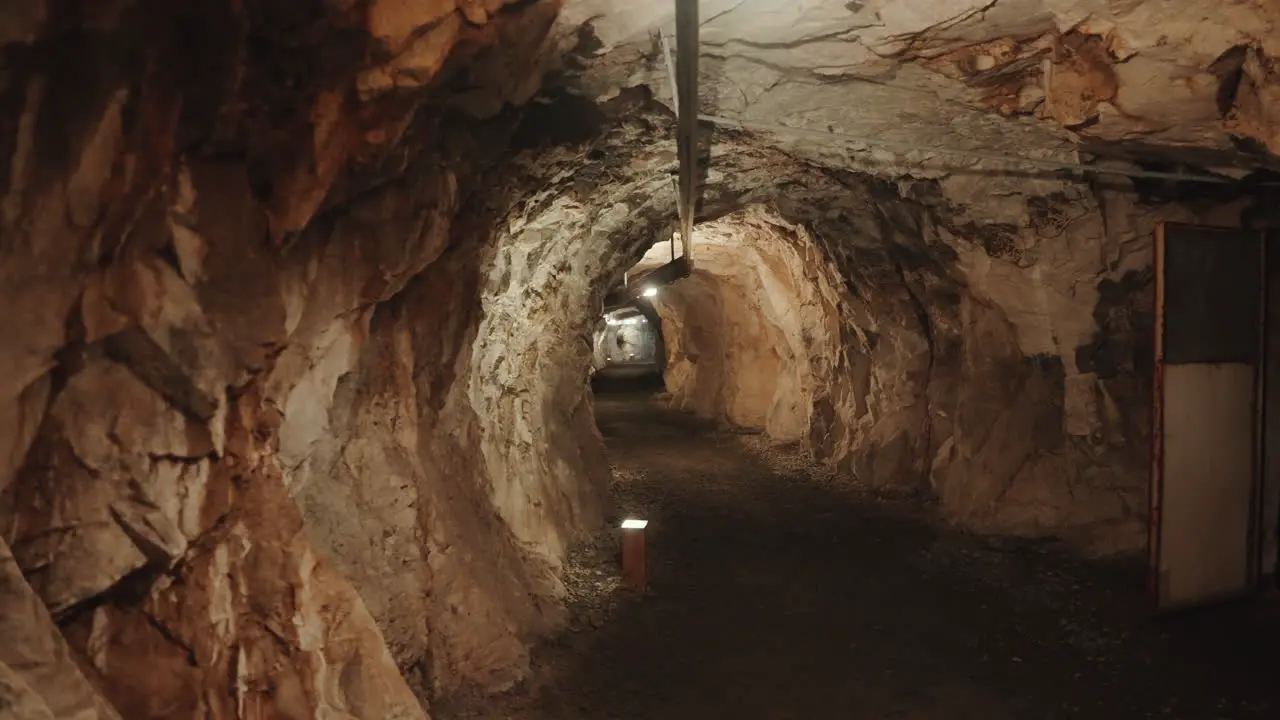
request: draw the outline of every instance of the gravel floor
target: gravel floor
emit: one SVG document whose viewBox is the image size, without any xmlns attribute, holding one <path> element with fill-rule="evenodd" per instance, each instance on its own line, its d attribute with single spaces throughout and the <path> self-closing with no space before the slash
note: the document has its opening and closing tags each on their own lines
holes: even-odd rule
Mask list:
<svg viewBox="0 0 1280 720">
<path fill-rule="evenodd" d="M 1052 543 L 990 539 L 961 534 L 933 520 L 922 504 L 869 496 L 810 465 L 798 452 L 770 446 L 762 436 L 726 432 L 665 407 L 647 394 L 614 392 L 597 396 L 597 417 L 614 462 L 616 514 L 649 518 L 650 590 L 641 597 L 617 586 L 617 538 L 605 533 L 575 554 L 568 578 L 573 624 L 537 651 L 535 677 L 515 693 L 437 709 L 437 717 L 529 720 L 910 719 L 1187 718 L 1280 718 L 1280 612 L 1258 603 L 1156 621 L 1143 603 L 1141 566 L 1078 561 Z"/>
</svg>

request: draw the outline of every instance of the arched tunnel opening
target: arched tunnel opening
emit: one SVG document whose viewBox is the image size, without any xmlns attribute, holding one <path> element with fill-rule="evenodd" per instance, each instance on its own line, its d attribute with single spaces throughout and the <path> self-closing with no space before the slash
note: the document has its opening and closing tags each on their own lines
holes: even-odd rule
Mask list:
<svg viewBox="0 0 1280 720">
<path fill-rule="evenodd" d="M 609 384 L 613 381 L 636 380 L 636 386 L 660 387 L 667 360 L 666 345 L 662 330 L 662 322 L 650 303 L 642 301 L 606 312 L 601 316 L 593 335 L 593 354 L 592 369 L 593 387 Z"/>
<path fill-rule="evenodd" d="M 1274 718 L 1279 709 L 1275 583 L 1280 535 L 1280 350 L 1277 71 L 1279 8 L 1252 2 L 1203 18 L 1192 0 L 1071 2 L 703 2 L 694 113 L 676 99 L 672 4 L 582 0 L 105 2 L 18 0 L 0 8 L 0 305 L 9 335 L 0 345 L 0 719 L 522 718 Z M 645 519 L 646 587 L 624 586 L 619 523 Z"/>
</svg>

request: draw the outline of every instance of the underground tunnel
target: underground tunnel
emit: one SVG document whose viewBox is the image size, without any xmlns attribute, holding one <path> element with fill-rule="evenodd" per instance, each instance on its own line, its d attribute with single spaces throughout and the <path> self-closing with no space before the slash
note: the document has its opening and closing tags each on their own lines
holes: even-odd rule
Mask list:
<svg viewBox="0 0 1280 720">
<path fill-rule="evenodd" d="M 0 719 L 528 718 L 1276 718 L 1280 608 L 1275 601 L 1280 512 L 1280 250 L 1280 5 L 1264 0 L 632 0 L 61 0 L 0 1 L 0 517 Z M 619 523 L 647 520 L 647 587 L 621 585 Z"/>
</svg>

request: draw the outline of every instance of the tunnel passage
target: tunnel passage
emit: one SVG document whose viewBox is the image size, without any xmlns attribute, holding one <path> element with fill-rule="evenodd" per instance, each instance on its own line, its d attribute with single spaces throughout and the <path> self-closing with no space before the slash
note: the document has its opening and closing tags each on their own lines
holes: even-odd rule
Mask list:
<svg viewBox="0 0 1280 720">
<path fill-rule="evenodd" d="M 349 607 L 372 661 L 336 656 L 311 666 L 292 663 L 303 637 L 247 671 L 254 678 L 313 677 L 349 663 L 402 690 L 379 699 L 411 707 L 414 699 L 469 688 L 508 689 L 530 672 L 529 642 L 563 622 L 563 558 L 574 541 L 604 518 L 609 471 L 588 392 L 594 330 L 606 294 L 668 226 L 673 212 L 663 114 L 646 93 L 631 93 L 602 108 L 611 119 L 591 141 L 545 142 L 514 155 L 438 177 L 439 155 L 425 155 L 400 178 L 328 211 L 247 284 L 236 242 L 210 242 L 204 265 L 172 267 L 140 250 L 134 274 L 107 277 L 98 293 L 125 298 L 132 278 L 159 278 L 140 306 L 118 302 L 165 344 L 174 325 L 208 345 L 198 372 L 221 367 L 240 384 L 232 396 L 211 391 L 228 376 L 196 375 L 224 405 L 206 420 L 166 408 L 173 389 L 157 382 L 114 385 L 134 398 L 101 412 L 119 428 L 171 426 L 180 430 L 120 436 L 108 454 L 90 454 L 88 476 L 48 481 L 48 468 L 100 449 L 68 417 L 103 400 L 101 379 L 135 377 L 147 367 L 126 352 L 88 342 L 90 362 L 59 386 L 48 417 L 34 414 L 31 455 L 5 493 L 6 538 L 36 597 L 54 610 L 73 652 L 86 652 L 89 637 L 107 638 L 98 656 L 108 701 L 138 717 L 156 716 L 165 702 L 198 706 L 207 687 L 224 688 L 228 657 L 211 651 L 208 669 L 136 679 L 130 647 L 159 657 L 263 637 L 255 612 L 298 613 L 316 628 L 330 627 L 323 607 Z M 705 233 L 706 262 L 654 298 L 666 334 L 672 395 L 690 408 L 795 439 L 857 483 L 934 493 L 951 519 L 971 527 L 1023 534 L 1136 527 L 1142 446 L 1126 428 L 1141 424 L 1140 368 L 1127 363 L 1144 286 L 1140 275 L 1095 294 L 1076 287 L 1078 273 L 1096 273 L 1099 250 L 1123 248 L 1161 216 L 1191 216 L 1179 206 L 1137 209 L 1128 198 L 1062 184 L 1056 204 L 1035 204 L 1041 226 L 1019 229 L 940 196 L 975 191 L 973 185 L 889 184 L 868 175 L 831 171 L 731 134 L 719 145 L 698 233 Z M 243 170 L 195 163 L 191 180 L 201 238 L 249 237 L 217 223 L 228 217 L 259 218 Z M 110 538 L 76 532 L 61 546 L 44 543 L 60 532 L 41 497 L 67 493 L 65 482 L 96 489 L 65 513 Z M 129 502 L 184 519 L 177 535 L 148 539 Z M 229 601 L 244 610 L 245 625 L 221 626 L 217 576 L 239 578 Z M 166 568 L 184 581 L 142 583 L 142 601 L 109 593 L 118 583 Z M 1106 376 L 1075 361 L 1082 344 L 1116 359 Z M 299 589 L 333 598 L 289 610 Z M 239 486 L 269 495 L 276 521 L 250 511 L 265 502 Z M 207 437 L 215 444 L 154 445 L 155 439 Z M 1130 228 L 1102 220 L 1126 209 L 1138 218 Z M 247 329 L 231 320 L 247 305 L 259 324 Z M 1119 278 L 1148 260 L 1131 248 Z M 1127 547 L 1123 536 L 1101 538 L 1104 551 Z M 375 701 L 335 691 L 347 707 Z M 179 298 L 186 315 L 155 313 Z M 140 487 L 130 467 L 152 468 Z M 223 508 L 203 519 L 192 507 Z M 258 333 L 225 337 L 227 326 Z M 776 383 L 748 383 L 756 373 Z"/>
<path fill-rule="evenodd" d="M 745 427 L 766 428 L 775 439 L 786 443 L 810 436 L 810 415 L 820 393 L 831 395 L 834 369 L 841 351 L 839 280 L 816 244 L 799 228 L 790 227 L 758 207 L 700 225 L 695 236 L 697 259 L 692 276 L 663 288 L 653 300 L 668 338 L 669 357 L 665 383 L 676 407 Z"/>
<path fill-rule="evenodd" d="M 1090 249 L 1125 240 L 1107 233 L 1101 204 L 1127 201 L 1075 190 L 1069 196 L 1081 209 L 1068 212 L 1065 205 L 1038 206 L 1039 224 L 1024 230 L 1013 224 L 982 225 L 961 220 L 966 211 L 938 204 L 923 183 L 905 192 L 863 179 L 814 174 L 793 165 L 787 182 L 746 192 L 734 186 L 758 161 L 722 154 L 728 167 L 709 193 L 723 192 L 738 201 L 698 225 L 693 275 L 662 289 L 654 304 L 663 319 L 669 355 L 666 379 L 675 406 L 739 426 L 764 429 L 779 442 L 799 441 L 818 457 L 870 487 L 935 496 L 951 519 L 977 529 L 1022 534 L 1063 533 L 1104 554 L 1136 549 L 1143 544 L 1147 372 L 1142 314 L 1150 279 L 1125 269 L 1097 295 L 1079 294 L 1074 278 L 1093 262 Z M 659 244 L 639 267 L 663 261 L 667 250 Z M 1105 369 L 1097 365 L 1099 353 L 1111 360 Z"/>
<path fill-rule="evenodd" d="M 666 363 L 666 349 L 662 334 L 661 318 L 654 312 L 651 303 L 645 301 L 607 311 L 602 315 L 593 333 L 593 373 L 608 371 L 636 375 L 644 373 L 662 374 Z"/>
<path fill-rule="evenodd" d="M 10 336 L 0 350 L 0 638 L 0 685 L 36 717 L 426 717 L 441 694 L 510 688 L 531 674 L 531 644 L 564 624 L 566 553 L 607 516 L 608 459 L 592 418 L 591 337 L 606 295 L 676 216 L 670 184 L 676 154 L 661 62 L 607 27 L 631 15 L 584 2 L 292 2 L 88 3 L 10 2 L 0 30 L 0 299 Z M 937 496 L 948 520 L 969 528 L 1028 534 L 1084 532 L 1101 552 L 1131 548 L 1142 513 L 1147 387 L 1141 359 L 1151 256 L 1145 240 L 1158 219 L 1239 221 L 1237 199 L 1140 198 L 1129 184 L 1013 174 L 998 162 L 917 169 L 902 158 L 722 129 L 715 132 L 698 231 L 724 240 L 695 277 L 663 294 L 677 400 L 698 411 L 796 439 L 850 482 Z M 990 55 L 938 55 L 935 70 L 964 92 L 973 67 L 1008 60 L 1011 86 L 968 104 L 882 83 L 794 82 L 815 69 L 795 66 L 764 85 L 732 83 L 771 64 L 726 55 L 707 64 L 719 88 L 706 99 L 718 111 L 757 111 L 772 123 L 812 118 L 979 150 L 1007 142 L 1048 155 L 1074 151 L 1052 129 L 1055 117 L 1079 116 L 1066 81 L 1035 97 L 1037 45 L 1003 44 Z M 1267 144 L 1268 49 L 1248 47 L 1229 118 L 1197 116 L 1160 136 L 1223 145 L 1228 122 Z M 833 3 L 811 22 L 736 25 L 770 52 L 795 45 L 790 33 L 885 5 Z M 1189 41 L 1175 38 L 1168 55 L 1128 57 L 1120 73 L 1198 66 Z M 1050 69 L 1070 81 L 1077 61 L 1110 65 L 1094 41 L 1076 37 Z M 1213 27 L 1233 45 L 1267 23 L 1244 5 Z M 928 40 L 942 18 L 913 13 L 892 19 L 902 38 Z M 1027 89 L 1026 109 L 1013 119 L 984 106 Z M 907 82 L 929 72 L 915 52 L 895 57 Z M 1105 128 L 1143 115 L 1097 111 Z M 1058 32 L 1049 12 L 1027 31 Z M 985 27 L 978 36 L 1004 40 L 1004 26 Z"/>
</svg>

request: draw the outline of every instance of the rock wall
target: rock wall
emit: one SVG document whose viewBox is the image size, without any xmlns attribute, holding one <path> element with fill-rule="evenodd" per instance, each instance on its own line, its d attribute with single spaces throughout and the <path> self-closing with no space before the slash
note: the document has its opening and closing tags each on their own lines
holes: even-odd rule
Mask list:
<svg viewBox="0 0 1280 720">
<path fill-rule="evenodd" d="M 843 198 L 806 196 L 804 213 L 780 201 L 701 226 L 695 242 L 695 273 L 663 290 L 659 303 L 669 350 L 667 384 L 677 406 L 743 426 L 764 428 L 779 441 L 804 440 L 816 453 L 872 487 L 924 492 L 937 498 L 949 519 L 982 531 L 1067 535 L 1095 552 L 1137 551 L 1144 544 L 1150 396 L 1152 236 L 1159 218 L 1237 225 L 1247 201 L 1143 204 L 1132 186 L 1061 185 L 1054 193 L 1033 196 L 1000 181 L 974 181 L 890 185 L 853 177 Z M 810 194 L 821 192 L 814 183 L 802 183 Z"/>
<path fill-rule="evenodd" d="M 856 158 L 809 143 L 795 143 L 796 151 L 823 156 L 827 162 L 878 169 L 964 164 L 950 152 L 965 149 L 1073 160 L 1078 148 L 1115 143 L 1156 146 L 1164 158 L 1233 165 L 1235 161 L 1203 150 L 1245 150 L 1255 163 L 1275 165 L 1277 138 L 1276 95 L 1280 90 L 1275 59 L 1280 56 L 1280 8 L 1268 0 L 816 0 L 782 6 L 767 0 L 708 0 L 701 8 L 702 84 L 706 112 L 750 122 L 833 131 L 863 138 L 874 151 Z M 648 82 L 665 103 L 670 97 L 662 62 L 644 63 L 655 56 L 647 33 L 674 24 L 671 4 L 638 5 L 622 0 L 571 0 L 561 22 L 569 29 L 587 26 L 606 52 L 585 74 L 585 85 L 603 97 L 620 85 Z"/>
<path fill-rule="evenodd" d="M 0 348 L 0 533 L 3 544 L 0 614 L 14 625 L 0 667 L 4 697 L 21 717 L 425 717 L 428 695 L 460 686 L 507 687 L 527 670 L 527 643 L 558 620 L 556 566 L 575 533 L 599 520 L 604 461 L 585 392 L 586 354 L 576 343 L 613 266 L 610 246 L 537 262 L 555 236 L 493 230 L 545 177 L 496 172 L 509 141 L 543 137 L 544 130 L 517 131 L 518 113 L 499 111 L 535 91 L 557 3 L 339 3 L 313 6 L 282 2 L 159 4 L 21 3 L 22 16 L 6 16 L 0 37 L 6 70 L 0 77 L 0 302 L 14 340 Z M 585 274 L 564 288 L 557 278 L 574 261 Z"/>
<path fill-rule="evenodd" d="M 528 670 L 530 640 L 559 622 L 558 568 L 575 535 L 601 519 L 606 464 L 586 388 L 592 326 L 608 289 L 673 217 L 671 119 L 642 87 L 615 87 L 601 106 L 575 92 L 547 93 L 521 112 L 508 109 L 536 93 L 559 1 L 351 2 L 25 2 L 0 21 L 0 301 L 10 338 L 0 345 L 0 619 L 0 697 L 31 717 L 426 717 L 429 696 L 469 686 L 507 688 Z M 1133 482 L 1123 463 L 1141 446 L 1143 244 L 1156 217 L 1208 217 L 1196 207 L 1147 206 L 1076 183 L 943 175 L 933 181 L 884 181 L 768 147 L 747 134 L 720 135 L 703 211 L 725 239 L 698 278 L 670 296 L 678 393 L 698 408 L 805 442 L 867 483 L 933 488 L 953 517 L 978 526 L 1032 530 L 1128 519 Z M 584 35 L 564 65 L 584 64 L 596 49 Z"/>
<path fill-rule="evenodd" d="M 565 510 L 564 515 L 537 527 L 539 531 L 571 534 L 594 518 L 573 516 L 574 502 L 600 503 L 592 485 L 521 488 L 500 493 L 484 452 L 493 430 L 477 410 L 470 395 L 480 302 L 479 262 L 473 253 L 440 261 L 374 313 L 363 348 L 351 372 L 343 375 L 334 392 L 328 430 L 295 478 L 295 491 L 308 522 L 309 533 L 360 591 L 399 664 L 421 694 L 452 689 L 463 683 L 498 689 L 510 686 L 527 668 L 529 639 L 556 623 L 558 585 L 552 570 L 561 555 L 519 536 L 504 514 L 514 515 L 529 505 Z M 529 465 L 521 480 L 544 481 L 543 468 Z"/>
<path fill-rule="evenodd" d="M 804 231 L 756 207 L 699 227 L 694 275 L 664 289 L 653 302 L 662 318 L 669 351 L 664 380 L 676 406 L 740 426 L 766 429 L 778 441 L 798 441 L 809 434 L 809 417 L 816 395 L 828 393 L 833 383 L 832 374 L 843 342 L 838 314 L 840 281 L 828 269 L 821 252 Z"/>
<path fill-rule="evenodd" d="M 0 652 L 0 710 L 5 718 L 28 718 L 32 720 L 50 720 L 63 717 L 81 717 L 90 720 L 115 720 L 121 717 L 100 695 L 78 666 L 77 659 L 68 646 L 41 599 L 28 586 L 17 563 L 6 545 L 0 540 L 0 596 L 4 603 L 4 611 L 0 616 L 0 629 L 6 641 Z"/>
<path fill-rule="evenodd" d="M 1114 164 L 1126 170 L 1207 168 L 1236 179 L 1277 165 L 1275 59 L 1280 52 L 1280 5 L 1261 0 L 957 0 L 821 0 L 783 5 L 765 0 L 709 0 L 701 5 L 701 112 L 717 116 L 703 219 L 714 221 L 751 202 L 808 234 L 824 259 L 840 290 L 838 334 L 797 310 L 816 337 L 839 337 L 831 376 L 807 385 L 805 362 L 777 327 L 800 322 L 770 307 L 777 296 L 757 288 L 744 291 L 740 273 L 712 263 L 664 294 L 663 310 L 676 334 L 668 381 L 680 406 L 743 424 L 774 427 L 780 439 L 802 435 L 817 453 L 874 486 L 919 489 L 938 497 L 947 515 L 969 527 L 1005 532 L 1070 534 L 1104 552 L 1141 545 L 1148 441 L 1151 231 L 1159 218 L 1239 225 L 1240 202 L 1214 185 L 1151 194 L 1155 182 L 1067 182 L 1044 171 L 1044 162 Z M 647 86 L 662 105 L 675 105 L 666 64 L 649 34 L 674 24 L 671 5 L 574 0 L 560 16 L 565 47 L 589 37 L 598 53 L 563 68 L 590 97 L 612 98 L 620 87 Z M 768 275 L 756 248 L 767 245 L 751 227 L 712 234 L 742 237 L 735 255 L 761 277 Z M 758 130 L 785 158 L 747 150 L 738 123 Z M 804 409 L 776 415 L 778 406 Z"/>
</svg>

